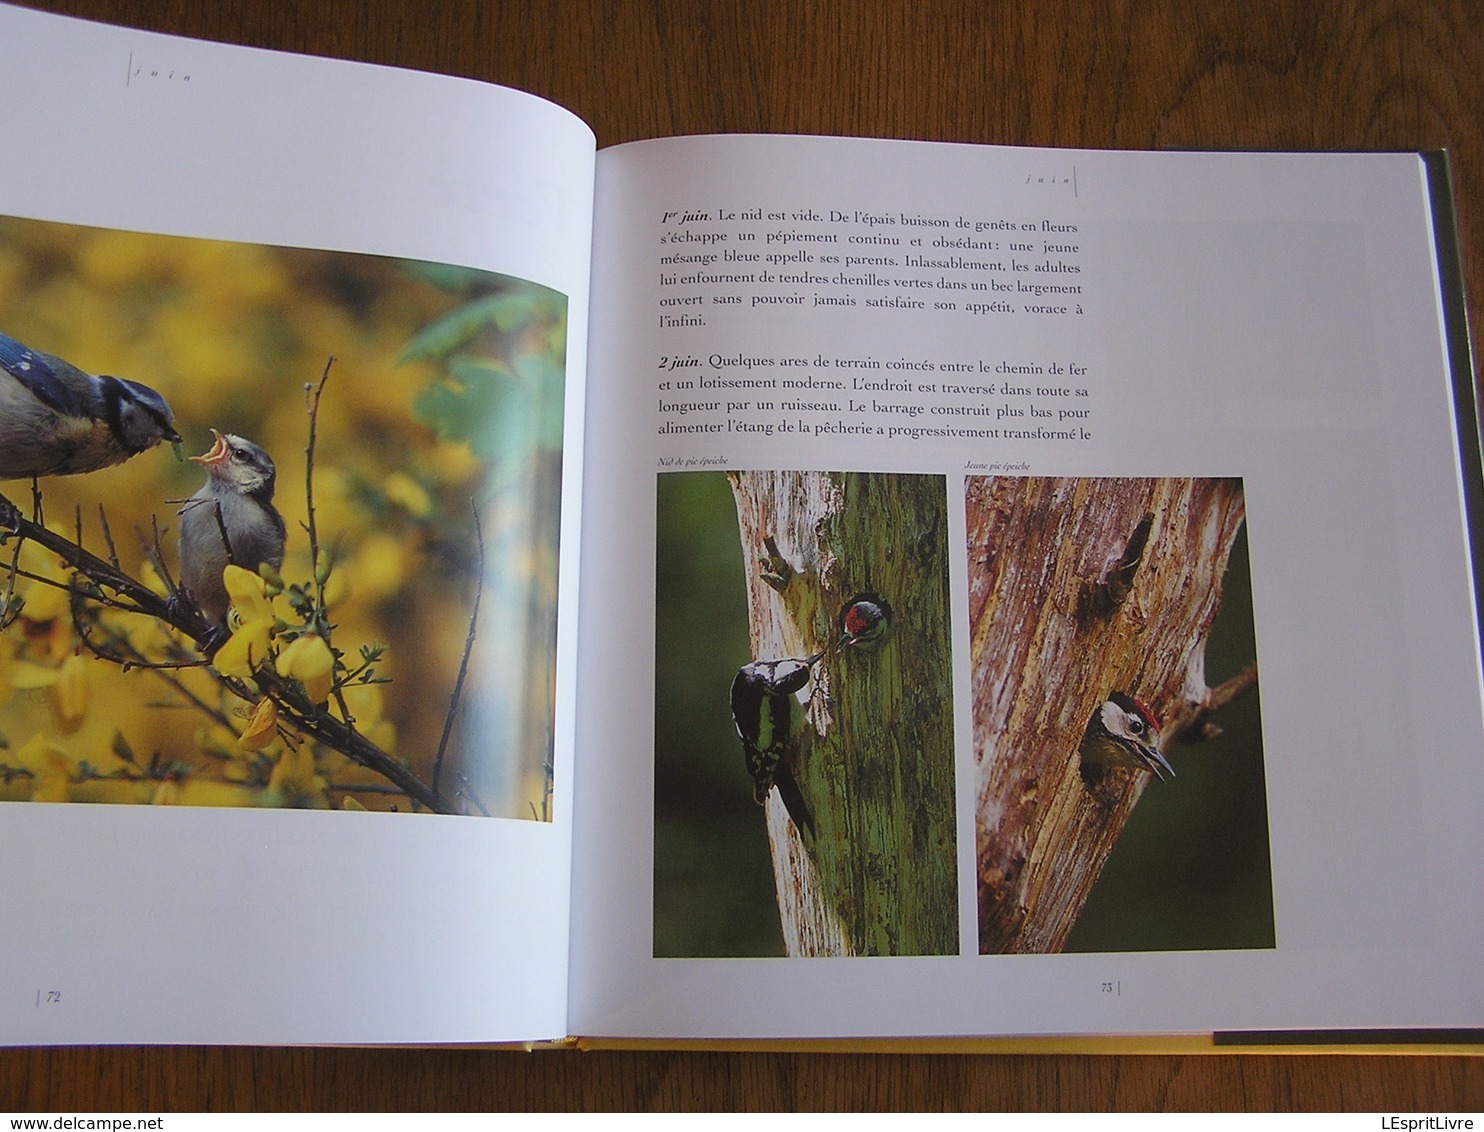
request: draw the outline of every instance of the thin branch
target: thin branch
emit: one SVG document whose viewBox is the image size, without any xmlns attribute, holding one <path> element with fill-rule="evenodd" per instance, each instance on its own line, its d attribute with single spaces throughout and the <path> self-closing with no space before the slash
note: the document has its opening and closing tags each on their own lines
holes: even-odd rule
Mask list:
<svg viewBox="0 0 1484 1132">
<path fill-rule="evenodd" d="M 317 443 L 318 408 L 335 359 L 332 354 L 327 359 L 319 380 L 314 386 L 306 386 L 306 402 L 309 418 L 309 427 L 306 448 L 305 488 L 307 521 L 306 530 L 309 538 L 311 569 L 314 588 L 315 629 L 335 656 L 331 636 L 332 630 L 324 598 L 328 575 L 328 571 L 321 577 L 320 550 L 314 494 L 314 468 Z M 347 726 L 353 733 L 355 720 L 344 697 L 342 677 L 337 673 L 332 684 L 332 692 Z M 436 772 L 433 781 L 433 791 L 437 791 Z M 341 663 L 336 655 L 336 666 Z"/>
<path fill-rule="evenodd" d="M 235 731 L 230 718 L 224 711 L 213 707 L 193 692 L 172 672 L 164 670 L 157 665 L 150 668 L 155 675 L 188 701 L 190 705 L 227 729 Z"/>
<path fill-rule="evenodd" d="M 107 645 L 92 639 L 89 623 L 96 624 L 95 620 L 85 617 L 77 607 L 77 603 L 95 599 L 79 591 L 74 591 L 73 626 L 79 641 L 95 658 L 119 665 L 125 671 L 140 669 L 163 671 L 205 667 L 206 662 L 198 657 L 169 661 L 151 661 L 129 646 L 128 642 L 112 634 Z M 121 643 L 128 654 L 114 651 Z M 109 607 L 131 612 L 137 612 L 121 606 Z"/>
<path fill-rule="evenodd" d="M 203 638 L 210 629 L 195 611 L 172 610 L 166 601 L 132 577 L 76 544 L 15 512 L 15 527 L 21 539 L 31 541 L 54 553 L 73 569 L 95 583 L 127 597 L 139 607 L 136 611 L 153 616 L 172 625 L 193 638 Z M 9 501 L 0 495 L 0 505 L 9 505 Z"/>
<path fill-rule="evenodd" d="M 1254 662 L 1217 687 L 1208 689 L 1200 704 L 1184 704 L 1165 728 L 1163 744 L 1167 748 L 1176 743 L 1193 743 L 1215 738 L 1222 730 L 1210 720 L 1214 714 L 1258 687 L 1258 670 Z"/>
<path fill-rule="evenodd" d="M 419 779 L 410 769 L 305 697 L 298 683 L 278 674 L 270 666 L 256 670 L 250 682 L 222 676 L 213 669 L 204 669 L 229 693 L 252 704 L 262 695 L 272 696 L 291 725 L 393 783 L 414 802 L 437 813 L 457 813 L 456 805 Z M 132 606 L 101 594 L 94 598 L 111 607 L 151 617 L 182 632 L 202 653 L 214 630 L 189 602 L 167 601 L 123 571 L 37 522 L 25 518 L 0 494 L 0 513 L 8 507 L 14 512 L 13 529 L 22 540 L 28 539 L 57 555 L 66 565 L 95 585 L 128 599 Z"/>
<path fill-rule="evenodd" d="M 459 794 L 469 799 L 477 807 L 483 817 L 490 817 L 489 811 L 475 791 L 465 775 L 459 772 L 458 777 L 461 786 Z"/>
<path fill-rule="evenodd" d="M 321 377 L 315 386 L 306 386 L 306 404 L 309 415 L 309 429 L 306 450 L 306 472 L 307 531 L 310 541 L 311 561 L 317 563 L 318 553 L 318 539 L 313 490 L 314 463 L 317 435 L 317 418 L 320 401 L 335 359 L 331 355 L 326 361 Z"/>
<path fill-rule="evenodd" d="M 0 630 L 6 629 L 19 615 L 20 608 L 11 609 L 11 604 L 14 594 L 15 580 L 19 571 L 19 558 L 24 539 L 17 538 L 7 575 L 5 590 L 0 600 Z"/>
<path fill-rule="evenodd" d="M 397 785 L 411 800 L 437 813 L 456 814 L 456 808 L 436 790 L 424 783 L 406 766 L 389 755 L 341 720 L 336 719 L 306 699 L 296 682 L 280 676 L 269 666 L 254 672 L 253 681 L 261 694 L 270 696 L 279 704 L 281 720 L 286 719 L 297 730 L 325 744 Z"/>
<path fill-rule="evenodd" d="M 225 560 L 229 563 L 236 564 L 236 560 L 226 526 L 220 500 L 213 500 L 211 505 L 216 523 L 225 553 Z"/>
<path fill-rule="evenodd" d="M 450 738 L 475 639 L 485 571 L 485 550 L 482 529 L 477 508 L 471 501 L 478 553 L 478 562 L 475 593 L 464 648 L 434 762 L 432 785 L 436 792 L 439 788 L 444 754 Z"/>
<path fill-rule="evenodd" d="M 98 509 L 102 534 L 109 553 L 109 561 L 114 568 L 121 571 L 122 569 L 106 514 L 106 510 L 100 502 Z"/>
<path fill-rule="evenodd" d="M 174 593 L 178 592 L 180 588 L 169 570 L 161 541 L 161 533 L 158 522 L 157 516 L 152 513 L 151 518 L 152 539 L 153 553 L 146 549 L 146 555 L 153 563 L 159 576 L 169 592 Z"/>
</svg>

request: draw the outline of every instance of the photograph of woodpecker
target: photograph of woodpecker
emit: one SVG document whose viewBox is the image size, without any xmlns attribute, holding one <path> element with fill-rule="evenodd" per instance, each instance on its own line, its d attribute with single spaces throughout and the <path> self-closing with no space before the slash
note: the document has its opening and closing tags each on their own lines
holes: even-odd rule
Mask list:
<svg viewBox="0 0 1484 1132">
<path fill-rule="evenodd" d="M 1044 477 L 970 477 L 966 483 L 970 661 L 973 698 L 979 949 L 981 953 L 1272 948 L 1276 941 L 1244 489 L 1240 479 Z"/>
<path fill-rule="evenodd" d="M 72 802 L 425 812 L 549 820 L 567 303 L 564 295 L 525 280 L 454 265 L 122 231 L 0 217 L 0 802 Z"/>
<path fill-rule="evenodd" d="M 934 955 L 959 952 L 948 595 L 947 488 L 944 476 L 812 472 L 662 473 L 658 486 L 655 806 L 655 955 L 660 956 Z"/>
</svg>

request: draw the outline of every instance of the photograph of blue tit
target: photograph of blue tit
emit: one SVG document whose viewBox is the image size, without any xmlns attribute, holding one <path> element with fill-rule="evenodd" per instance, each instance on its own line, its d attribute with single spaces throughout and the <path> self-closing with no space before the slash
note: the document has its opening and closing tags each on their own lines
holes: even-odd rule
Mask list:
<svg viewBox="0 0 1484 1132">
<path fill-rule="evenodd" d="M 550 819 L 567 297 L 527 280 L 456 265 L 140 233 L 0 217 L 0 801 L 306 808 Z"/>
<path fill-rule="evenodd" d="M 265 563 L 277 572 L 282 566 L 287 536 L 286 524 L 272 503 L 277 470 L 269 454 L 253 442 L 212 429 L 215 443 L 206 455 L 189 457 L 206 469 L 206 483 L 180 508 L 178 555 L 180 586 L 221 637 L 228 629 L 229 597 L 223 581 L 228 561 L 257 574 Z"/>
</svg>

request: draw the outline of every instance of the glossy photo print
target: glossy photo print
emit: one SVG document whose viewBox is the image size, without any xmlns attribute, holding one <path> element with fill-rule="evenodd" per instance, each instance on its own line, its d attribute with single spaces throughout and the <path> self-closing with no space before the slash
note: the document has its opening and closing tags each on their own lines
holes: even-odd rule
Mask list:
<svg viewBox="0 0 1484 1132">
<path fill-rule="evenodd" d="M 743 471 L 662 474 L 658 478 L 656 675 L 654 955 L 667 957 L 750 956 L 942 955 L 959 953 L 948 578 L 946 481 L 940 475 Z"/>
<path fill-rule="evenodd" d="M 969 477 L 965 494 L 980 952 L 1151 951 L 1272 948 L 1276 945 L 1262 737 L 1242 480 L 1007 477 Z"/>
<path fill-rule="evenodd" d="M 565 296 L 530 282 L 468 268 L 353 254 L 211 241 L 0 218 L 0 800 L 397 811 L 546 820 L 550 816 L 555 627 L 567 307 Z"/>
</svg>

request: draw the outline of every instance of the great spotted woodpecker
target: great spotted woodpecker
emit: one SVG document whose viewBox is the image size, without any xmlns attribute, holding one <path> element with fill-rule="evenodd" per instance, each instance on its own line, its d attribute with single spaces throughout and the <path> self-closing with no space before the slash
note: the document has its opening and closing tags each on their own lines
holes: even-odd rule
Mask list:
<svg viewBox="0 0 1484 1132">
<path fill-rule="evenodd" d="M 1162 780 L 1173 778 L 1175 772 L 1159 750 L 1159 722 L 1148 707 L 1137 699 L 1124 693 L 1115 691 L 1092 712 L 1079 748 L 1083 773 L 1086 778 L 1088 768 L 1126 767 L 1153 773 Z"/>
<path fill-rule="evenodd" d="M 730 696 L 732 717 L 743 746 L 747 770 L 752 779 L 754 801 L 765 806 L 770 789 L 776 785 L 790 817 L 800 831 L 814 832 L 812 816 L 794 777 L 792 762 L 796 752 L 795 732 L 803 725 L 803 706 L 796 696 L 810 681 L 813 666 L 824 656 L 823 651 L 808 657 L 754 661 L 742 667 L 733 680 Z"/>
<path fill-rule="evenodd" d="M 885 642 L 891 631 L 892 610 L 885 600 L 873 594 L 862 594 L 853 599 L 841 612 L 839 622 L 841 633 L 837 648 L 851 647 L 866 651 L 873 651 Z"/>
</svg>

